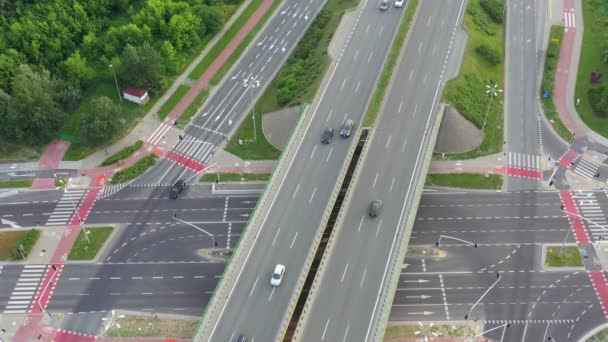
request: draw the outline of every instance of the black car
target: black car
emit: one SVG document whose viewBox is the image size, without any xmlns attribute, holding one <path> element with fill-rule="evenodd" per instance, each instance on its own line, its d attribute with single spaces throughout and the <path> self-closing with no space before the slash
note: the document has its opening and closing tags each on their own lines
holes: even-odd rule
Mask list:
<svg viewBox="0 0 608 342">
<path fill-rule="evenodd" d="M 376 217 L 380 215 L 382 208 L 382 202 L 379 200 L 373 200 L 370 204 L 368 209 L 368 213 L 371 218 Z"/>
<path fill-rule="evenodd" d="M 334 128 L 326 128 L 323 132 L 321 138 L 321 143 L 325 144 L 329 144 L 333 139 L 334 133 Z"/>
<path fill-rule="evenodd" d="M 173 199 L 177 199 L 182 191 L 185 189 L 186 185 L 186 184 L 184 180 L 178 180 L 172 187 L 170 193 L 170 198 Z"/>
</svg>

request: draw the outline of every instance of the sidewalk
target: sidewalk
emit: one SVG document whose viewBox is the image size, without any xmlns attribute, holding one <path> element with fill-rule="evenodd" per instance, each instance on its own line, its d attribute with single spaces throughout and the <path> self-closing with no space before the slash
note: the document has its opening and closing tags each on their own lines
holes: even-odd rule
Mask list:
<svg viewBox="0 0 608 342">
<path fill-rule="evenodd" d="M 77 168 L 80 173 L 99 175 L 109 175 L 121 168 L 130 166 L 136 162 L 143 156 L 149 153 L 155 148 L 162 152 L 162 147 L 157 146 L 158 140 L 153 144 L 145 143 L 136 158 L 130 158 L 124 161 L 120 166 L 98 167 L 108 156 L 117 152 L 128 146 L 132 145 L 138 140 L 148 140 L 164 124 L 170 127 L 164 131 L 171 130 L 172 139 L 163 141 L 168 147 L 176 141 L 180 130 L 173 128 L 173 121 L 180 117 L 184 111 L 193 101 L 198 94 L 209 85 L 209 81 L 214 77 L 230 56 L 268 10 L 272 4 L 274 0 L 266 0 L 254 13 L 222 52 L 207 69 L 199 79 L 194 81 L 188 78 L 193 69 L 200 63 L 252 1 L 253 0 L 245 0 L 224 26 L 207 45 L 203 51 L 197 56 L 142 119 L 140 123 L 125 136 L 116 143 L 91 155 L 83 160 L 76 162 L 62 162 L 63 155 L 69 146 L 69 141 L 54 141 L 45 150 L 36 169 Z M 190 89 L 162 123 L 157 116 L 157 112 L 182 84 L 192 85 Z M 36 180 L 33 188 L 48 188 L 53 186 L 49 180 Z M 28 169 L 32 170 L 32 163 L 13 165 L 22 170 Z"/>
<path fill-rule="evenodd" d="M 502 153 L 472 159 L 462 160 L 433 160 L 430 165 L 428 174 L 442 174 L 459 173 L 504 174 L 504 157 Z"/>
</svg>

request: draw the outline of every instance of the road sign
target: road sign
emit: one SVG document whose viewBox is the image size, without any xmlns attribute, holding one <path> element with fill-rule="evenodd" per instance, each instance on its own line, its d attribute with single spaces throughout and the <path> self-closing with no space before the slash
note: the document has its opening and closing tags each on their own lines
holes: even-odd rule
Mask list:
<svg viewBox="0 0 608 342">
<path fill-rule="evenodd" d="M 543 98 L 547 99 L 549 97 L 549 93 L 546 89 L 543 94 Z"/>
</svg>

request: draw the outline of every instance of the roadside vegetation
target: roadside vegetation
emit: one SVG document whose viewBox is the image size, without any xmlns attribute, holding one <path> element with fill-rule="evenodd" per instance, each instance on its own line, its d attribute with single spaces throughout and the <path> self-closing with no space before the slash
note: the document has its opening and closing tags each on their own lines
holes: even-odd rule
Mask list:
<svg viewBox="0 0 608 342">
<path fill-rule="evenodd" d="M 138 140 L 132 145 L 128 146 L 117 152 L 111 155 L 102 162 L 100 166 L 106 166 L 111 165 L 119 161 L 127 158 L 137 151 L 143 146 L 143 140 Z"/>
<path fill-rule="evenodd" d="M 28 230 L 0 232 L 0 260 L 22 260 L 26 259 L 40 236 L 40 230 L 34 229 Z"/>
<path fill-rule="evenodd" d="M 432 324 L 428 323 L 420 325 L 415 323 L 410 324 L 388 324 L 385 331 L 384 339 L 391 339 L 410 338 L 418 340 L 420 339 L 424 340 L 426 339 L 430 340 L 436 338 L 440 338 L 459 337 L 463 338 L 470 337 L 477 335 L 476 326 L 472 325 L 444 324 Z"/>
<path fill-rule="evenodd" d="M 192 320 L 165 318 L 157 318 L 157 316 L 152 316 L 124 315 L 124 317 L 115 317 L 114 322 L 119 323 L 113 326 L 114 328 L 106 330 L 105 334 L 109 337 L 118 337 L 122 338 L 129 337 L 151 337 L 174 338 L 179 338 L 190 339 L 194 335 L 198 320 Z"/>
<path fill-rule="evenodd" d="M 577 111 L 584 122 L 592 129 L 603 136 L 608 138 L 608 20 L 608 2 L 604 0 L 587 0 L 581 2 L 583 11 L 584 25 L 583 38 L 575 94 L 575 102 L 580 99 Z"/>
<path fill-rule="evenodd" d="M 555 83 L 555 78 L 557 70 L 557 64 L 559 59 L 562 40 L 564 33 L 564 26 L 552 26 L 551 28 L 544 68 L 543 78 L 541 86 L 540 93 L 543 109 L 547 118 L 551 124 L 553 128 L 564 141 L 569 142 L 572 140 L 572 134 L 561 120 L 554 103 L 553 98 Z M 550 93 L 548 98 L 544 98 L 544 93 L 546 92 Z"/>
<path fill-rule="evenodd" d="M 68 260 L 91 260 L 95 258 L 97 254 L 113 231 L 114 227 L 89 227 L 85 229 L 88 234 L 89 239 L 88 241 L 85 235 L 85 230 L 81 229 L 79 234 L 72 248 L 68 257 Z"/>
<path fill-rule="evenodd" d="M 158 158 L 155 154 L 151 154 L 142 158 L 133 165 L 118 172 L 113 175 L 110 184 L 119 184 L 133 179 L 141 175 L 151 167 L 155 164 Z"/>
<path fill-rule="evenodd" d="M 607 339 L 608 341 L 608 328 L 604 328 L 593 336 L 585 341 L 586 342 L 605 342 Z"/>
<path fill-rule="evenodd" d="M 482 128 L 488 104 L 490 99 L 486 92 L 486 85 L 497 84 L 499 89 L 504 87 L 504 0 L 469 0 L 464 18 L 464 26 L 468 33 L 467 45 L 458 77 L 447 82 L 443 95 L 443 101 L 451 105 L 462 115 L 476 126 Z M 482 143 L 477 149 L 466 153 L 446 154 L 446 158 L 455 159 L 467 159 L 500 152 L 503 144 L 503 102 L 502 97 L 500 93 L 493 101 L 488 116 Z"/>
<path fill-rule="evenodd" d="M 271 174 L 257 174 L 245 173 L 241 174 L 237 173 L 220 173 L 220 182 L 242 182 L 263 181 L 267 181 L 271 178 Z M 215 182 L 218 174 L 212 173 L 207 173 L 202 176 L 199 181 L 202 182 Z"/>
<path fill-rule="evenodd" d="M 546 256 L 545 267 L 578 267 L 583 266 L 583 262 L 579 252 L 578 246 L 564 246 L 563 248 L 560 246 L 551 246 L 547 247 Z"/>
<path fill-rule="evenodd" d="M 158 112 L 158 116 L 161 121 L 164 120 L 177 104 L 179 103 L 186 93 L 190 90 L 190 86 L 181 84 L 176 90 L 173 94 L 161 107 Z"/>
<path fill-rule="evenodd" d="M 417 9 L 419 0 L 411 0 L 407 2 L 407 7 L 404 19 L 403 18 L 386 60 L 365 117 L 363 124 L 364 127 L 368 127 L 373 126 L 380 109 L 392 75 L 396 66 L 410 26 Z"/>
<path fill-rule="evenodd" d="M 56 178 L 54 181 L 55 188 L 56 187 L 60 187 L 65 188 L 66 185 L 68 181 L 68 178 Z"/>
<path fill-rule="evenodd" d="M 264 114 L 285 108 L 312 102 L 318 90 L 331 61 L 328 51 L 329 45 L 344 13 L 358 4 L 358 0 L 329 0 L 317 16 L 280 70 L 255 105 L 255 113 L 257 142 L 254 141 L 253 126 L 253 121 L 251 117 L 244 119 L 226 147 L 227 151 L 246 160 L 275 160 L 280 156 L 280 152 L 266 140 L 262 128 L 262 118 Z M 239 146 L 239 140 L 244 144 Z"/>
<path fill-rule="evenodd" d="M 464 173 L 460 174 L 428 174 L 425 183 L 426 186 L 435 186 L 461 188 L 480 189 L 500 190 L 502 186 L 502 176 L 493 174 L 471 174 Z"/>
<path fill-rule="evenodd" d="M 0 7 L 3 19 L 0 23 L 0 119 L 3 123 L 0 129 L 0 140 L 19 141 L 23 146 L 41 147 L 57 136 L 73 142 L 66 159 L 79 159 L 125 134 L 151 106 L 172 81 L 222 27 L 226 21 L 237 9 L 241 0 L 170 0 L 162 1 L 144 0 L 88 1 L 76 0 L 72 1 L 51 0 L 42 2 L 2 1 Z M 149 92 L 151 100 L 145 107 L 119 100 L 119 93 L 127 86 L 135 86 Z"/>
<path fill-rule="evenodd" d="M 0 181 L 0 188 L 28 188 L 32 186 L 33 182 L 32 180 L 12 180 L 10 181 Z"/>
</svg>

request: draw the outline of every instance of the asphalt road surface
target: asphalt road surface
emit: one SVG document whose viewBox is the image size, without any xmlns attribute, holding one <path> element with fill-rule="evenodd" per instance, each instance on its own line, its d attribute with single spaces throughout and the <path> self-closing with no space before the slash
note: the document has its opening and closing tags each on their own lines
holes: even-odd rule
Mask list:
<svg viewBox="0 0 608 342">
<path fill-rule="evenodd" d="M 326 126 L 338 128 L 347 119 L 353 119 L 358 127 L 381 69 L 403 11 L 392 8 L 386 11 L 378 11 L 376 1 L 361 1 L 362 11 L 351 33 L 352 37 L 347 43 L 341 56 L 330 73 L 330 80 L 320 92 L 320 101 L 312 113 L 313 117 L 302 140 L 298 142 L 296 156 L 286 172 L 285 180 L 276 193 L 270 195 L 271 206 L 255 243 L 239 273 L 236 283 L 232 284 L 226 306 L 221 309 L 221 315 L 212 325 L 211 340 L 227 340 L 235 334 L 242 333 L 261 341 L 275 340 L 280 332 L 282 320 L 289 314 L 288 305 L 295 293 L 298 277 L 304 269 L 305 258 L 314 247 L 312 242 L 319 229 L 324 212 L 328 209 L 330 197 L 338 186 L 336 182 L 353 140 L 336 137 L 330 145 L 320 144 L 320 136 Z M 281 287 L 271 288 L 269 282 L 270 274 L 277 263 L 286 265 L 286 272 Z M 264 317 L 264 324 L 260 324 L 260 317 Z"/>
<path fill-rule="evenodd" d="M 420 4 L 416 20 L 411 29 L 406 49 L 381 115 L 373 134 L 371 143 L 356 183 L 344 214 L 343 222 L 336 228 L 335 244 L 328 255 L 328 264 L 320 269 L 319 284 L 309 298 L 309 313 L 302 316 L 303 331 L 299 338 L 303 341 L 375 340 L 374 332 L 382 306 L 379 302 L 388 273 L 397 238 L 397 230 L 404 229 L 406 216 L 416 214 L 405 209 L 419 199 L 415 196 L 419 177 L 425 177 L 425 170 L 419 171 L 428 148 L 435 146 L 424 137 L 430 135 L 436 115 L 443 82 L 457 71 L 457 64 L 448 62 L 453 59 L 460 60 L 458 53 L 465 44 L 460 35 L 454 40 L 464 12 L 464 1 L 450 1 L 424 0 Z M 375 218 L 369 218 L 367 210 L 372 199 L 380 199 L 383 204 L 382 214 Z"/>
<path fill-rule="evenodd" d="M 508 2 L 506 24 L 506 77 L 505 84 L 497 86 L 505 89 L 505 134 L 506 148 L 505 163 L 510 167 L 519 169 L 536 170 L 541 170 L 540 159 L 543 152 L 542 135 L 543 124 L 540 116 L 538 80 L 542 72 L 542 62 L 546 30 L 547 6 L 544 1 L 532 0 L 514 0 Z M 519 177 L 505 177 L 507 190 L 512 191 L 541 188 L 541 183 L 537 180 Z"/>
</svg>

